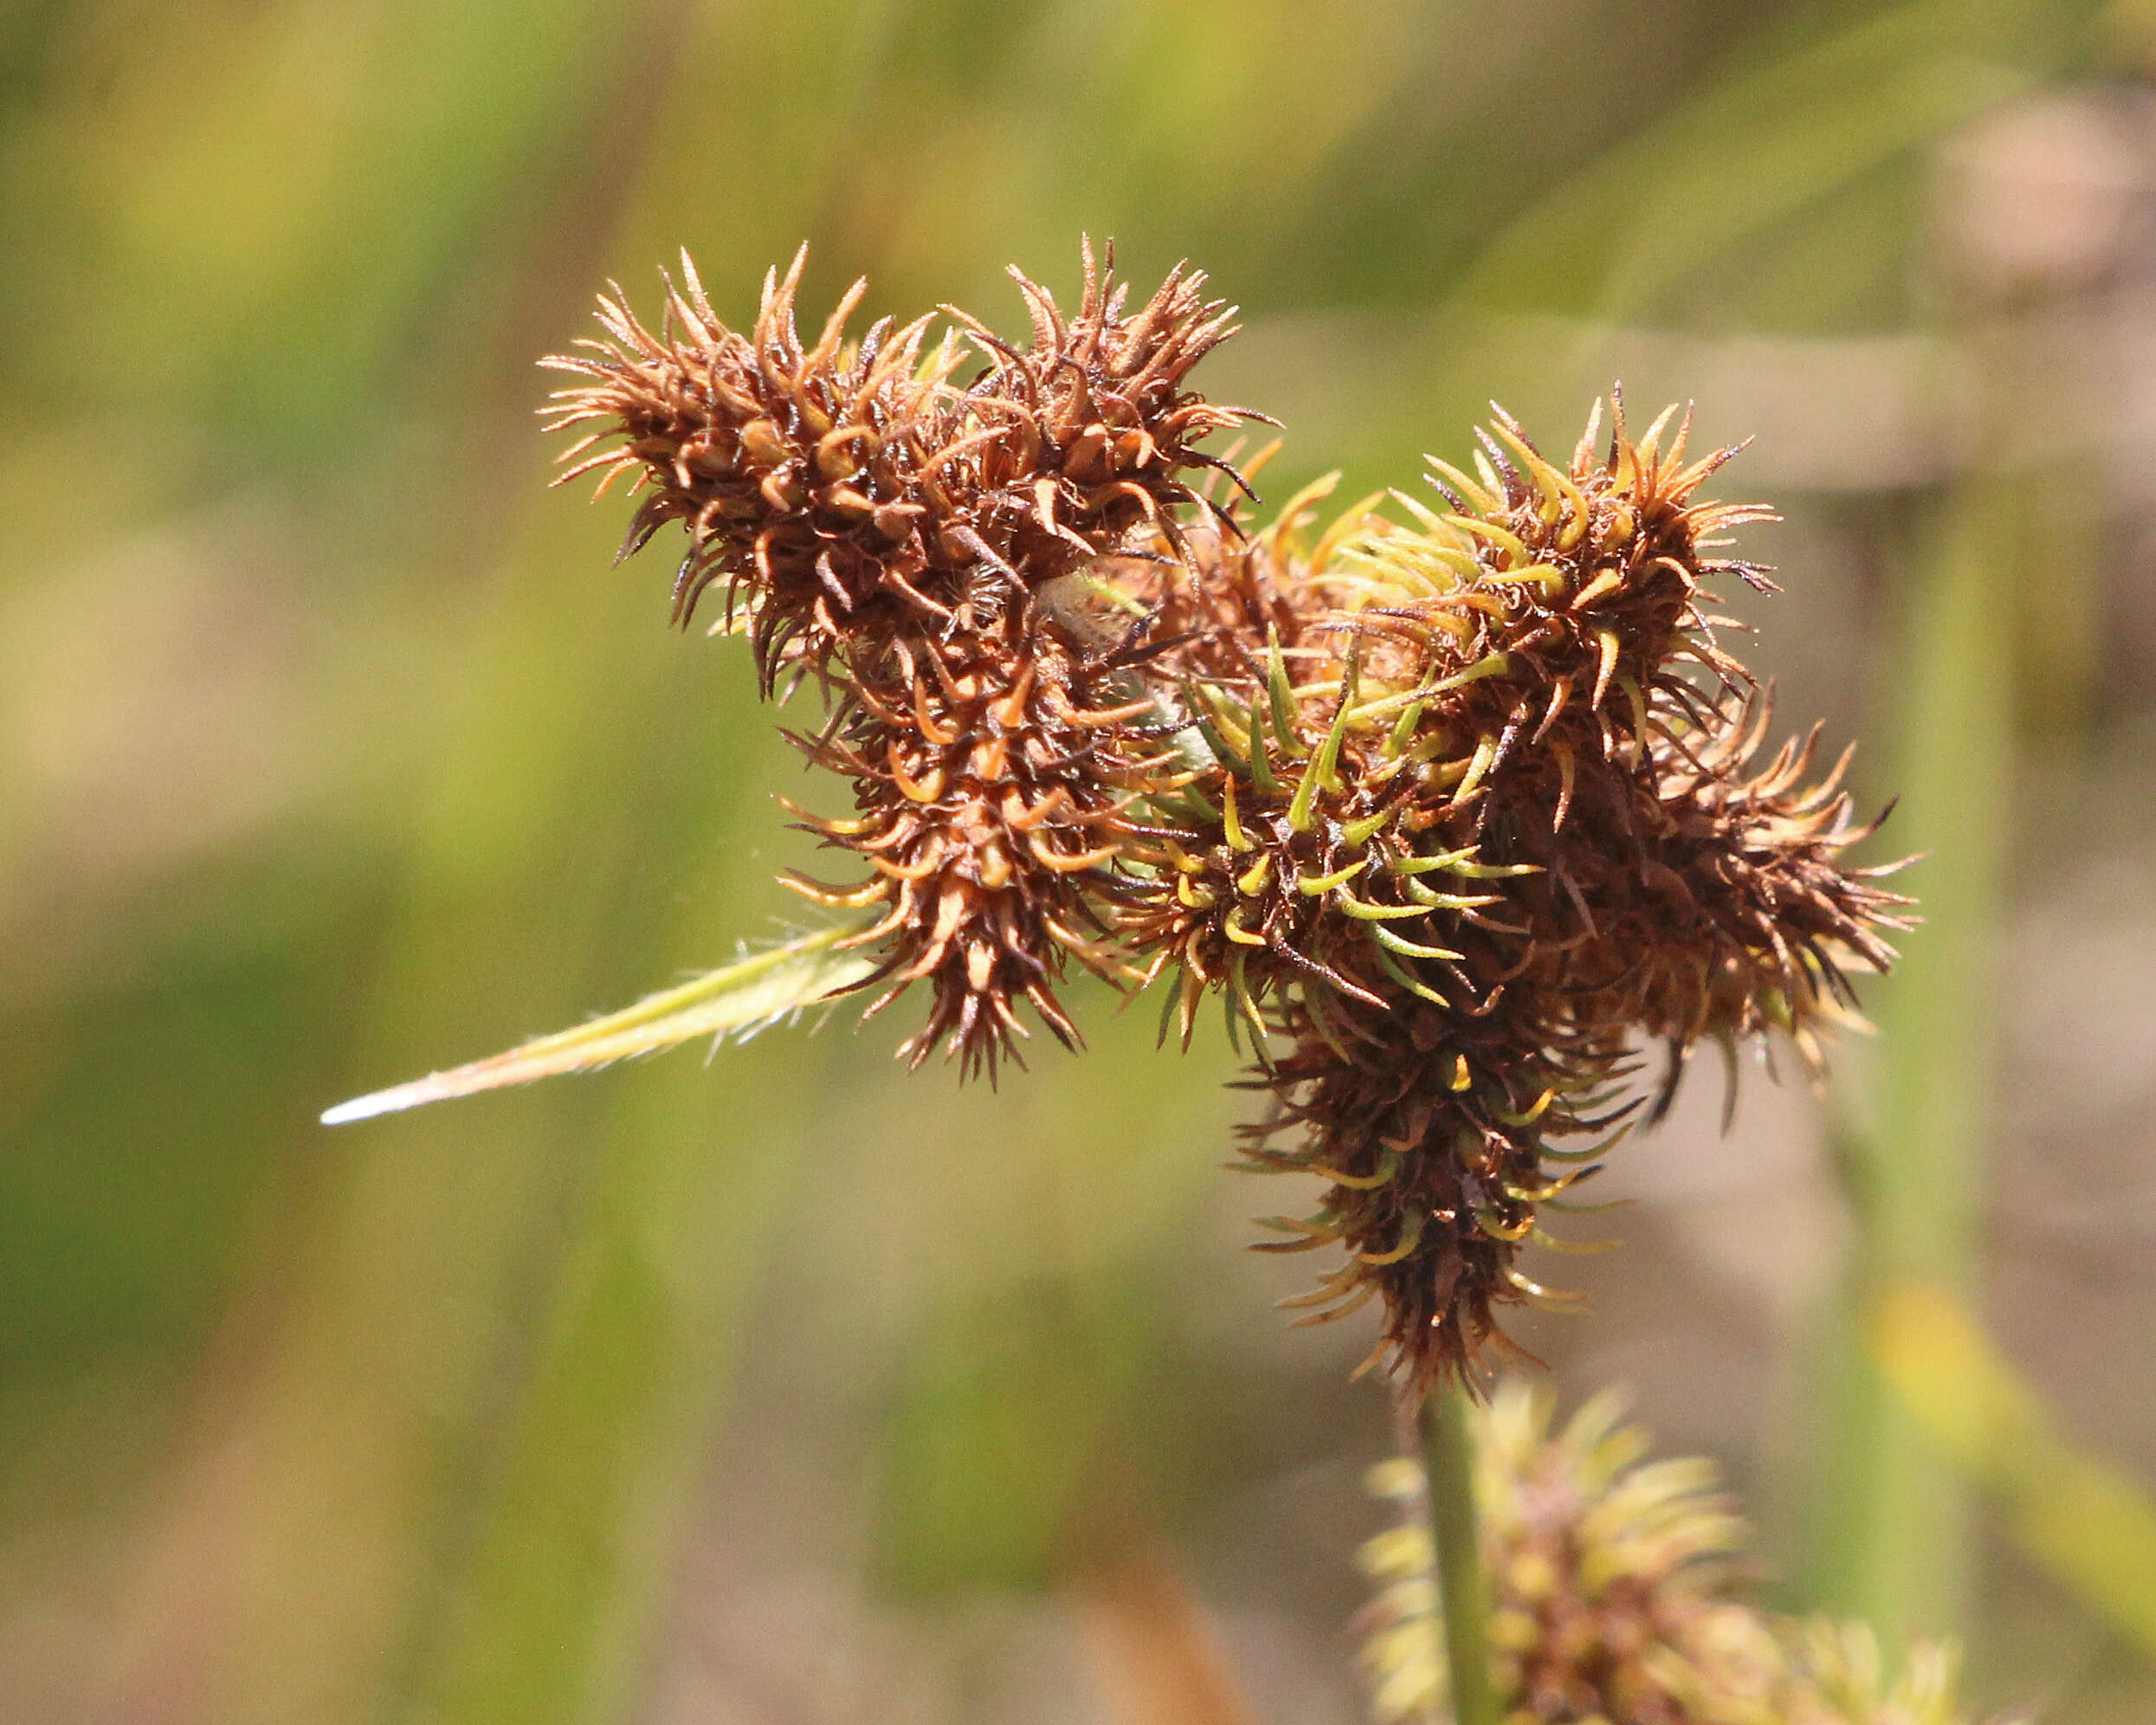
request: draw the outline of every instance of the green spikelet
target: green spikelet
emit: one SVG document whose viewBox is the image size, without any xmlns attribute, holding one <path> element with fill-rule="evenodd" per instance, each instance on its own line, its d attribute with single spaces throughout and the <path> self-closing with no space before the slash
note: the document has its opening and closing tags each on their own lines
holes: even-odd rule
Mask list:
<svg viewBox="0 0 2156 1725">
<path fill-rule="evenodd" d="M 1620 1423 L 1621 1400 L 1605 1391 L 1552 1432 L 1547 1400 L 1508 1384 L 1475 1416 L 1478 1501 L 1484 1559 L 1495 1592 L 1494 1681 L 1511 1725 L 1960 1725 L 1951 1650 L 1920 1646 L 1900 1673 L 1888 1674 L 1868 1627 L 1776 1618 L 1745 1602 L 1740 1593 L 1748 1532 L 1719 1490 L 1714 1464 L 1701 1459 L 1649 1461 L 1647 1433 Z M 1372 1470 L 1372 1490 L 1410 1507 L 1403 1523 L 1367 1542 L 1359 1560 L 1381 1587 L 1365 1615 L 1364 1655 L 1376 1716 L 1386 1725 L 1429 1718 L 1444 1689 L 1444 1662 L 1419 1464 L 1400 1459 Z"/>
</svg>

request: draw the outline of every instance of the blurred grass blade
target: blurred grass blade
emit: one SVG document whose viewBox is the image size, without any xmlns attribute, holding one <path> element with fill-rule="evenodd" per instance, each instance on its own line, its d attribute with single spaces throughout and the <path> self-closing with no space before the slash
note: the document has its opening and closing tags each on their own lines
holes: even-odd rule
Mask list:
<svg viewBox="0 0 2156 1725">
<path fill-rule="evenodd" d="M 2037 1396 L 1995 1347 L 1962 1302 L 1935 1285 L 1907 1281 L 1883 1289 L 1869 1312 L 1869 1345 L 1881 1371 L 1934 1444 L 1965 1474 L 1998 1499 L 2017 1543 L 2144 1654 L 2156 1657 L 2156 1503 L 2123 1472 L 2076 1448 L 2057 1431 Z"/>
<path fill-rule="evenodd" d="M 1822 1435 L 1816 1451 L 1805 1604 L 1869 1622 L 1890 1638 L 1957 1633 L 1965 1610 L 1974 1553 L 1962 1483 L 1940 1467 L 1913 1412 L 1883 1380 L 1863 1332 L 1879 1290 L 1908 1279 L 1966 1292 L 1980 1284 L 1979 1241 L 1997 1112 L 1998 1017 L 1994 968 L 2014 817 L 2016 593 L 2044 566 L 2026 539 L 2027 477 L 1979 471 L 1963 476 L 1939 501 L 1902 578 L 1890 688 L 1895 742 L 1890 783 L 1906 790 L 1892 818 L 1895 850 L 1927 853 L 1912 878 L 1925 921 L 1902 939 L 1896 972 L 1867 994 L 1878 1037 L 1873 1117 L 1845 1125 L 1836 1158 L 1856 1229 L 1818 1364 Z"/>
<path fill-rule="evenodd" d="M 1462 282 L 1459 297 L 1483 305 L 1549 304 L 1552 289 L 1581 296 L 1565 308 L 1614 319 L 1635 318 L 1728 247 L 1785 222 L 2036 81 L 2049 61 L 2028 42 L 2041 16 L 2025 5 L 1971 9 L 1966 0 L 1923 0 L 1869 17 L 1812 45 L 1736 68 L 1623 144 L 1603 153 L 1494 238 Z"/>
<path fill-rule="evenodd" d="M 1256 1725 L 1259 1716 L 1240 1691 L 1227 1653 L 1206 1609 L 1140 1504 L 1114 1500 L 1095 1501 L 1066 1596 L 1070 1600 L 1101 1689 L 1117 1725 Z M 1103 1495 L 1128 1492 L 1127 1482 L 1109 1481 Z"/>
<path fill-rule="evenodd" d="M 620 1011 L 525 1043 L 504 1052 L 344 1102 L 322 1114 L 322 1124 L 334 1126 L 594 1067 L 659 1050 L 697 1037 L 745 1033 L 822 1000 L 868 976 L 875 966 L 865 954 L 833 950 L 855 929 L 841 925 L 810 934 L 651 995 Z"/>
</svg>

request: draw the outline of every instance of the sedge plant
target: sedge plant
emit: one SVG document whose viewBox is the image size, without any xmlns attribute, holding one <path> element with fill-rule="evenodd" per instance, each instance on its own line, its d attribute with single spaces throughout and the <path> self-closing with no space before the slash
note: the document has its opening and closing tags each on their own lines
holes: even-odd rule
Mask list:
<svg viewBox="0 0 2156 1725">
<path fill-rule="evenodd" d="M 1693 449 L 1687 410 L 1636 429 L 1616 389 L 1563 455 L 1498 409 L 1464 467 L 1431 458 L 1428 485 L 1325 512 L 1327 481 L 1256 523 L 1251 481 L 1279 444 L 1250 449 L 1254 410 L 1211 403 L 1191 385 L 1193 368 L 1235 331 L 1234 313 L 1183 266 L 1141 300 L 1088 244 L 1074 307 L 1014 270 L 1029 328 L 1014 340 L 955 308 L 849 333 L 862 283 L 807 338 L 796 314 L 804 255 L 770 276 L 748 329 L 720 320 L 687 257 L 649 322 L 616 288 L 600 301 L 600 334 L 545 364 L 569 375 L 548 423 L 574 435 L 564 472 L 636 494 L 621 552 L 669 546 L 672 620 L 746 638 L 764 695 L 808 716 L 786 733 L 837 793 L 793 815 L 832 855 L 822 876 L 787 875 L 820 921 L 799 938 L 596 1023 L 332 1110 L 336 1121 L 576 1068 L 858 996 L 868 1018 L 920 1000 L 899 1054 L 994 1079 L 1036 1037 L 1083 1046 L 1067 996 L 1077 975 L 1162 992 L 1164 1033 L 1185 1040 L 1217 996 L 1270 1104 L 1239 1144 L 1249 1170 L 1317 1182 L 1312 1209 L 1264 1218 L 1262 1250 L 1325 1256 L 1295 1321 L 1331 1324 L 1374 1304 L 1380 1323 L 1370 1356 L 1424 1438 L 1456 1717 L 1469 1725 L 1501 1717 L 1491 1617 L 1472 1454 L 1508 1307 L 1566 1302 L 1520 1266 L 1622 1137 L 1666 1108 L 1693 1048 L 1778 1036 L 1815 1071 L 1834 1032 L 1858 1021 L 1850 979 L 1888 967 L 1908 902 L 1843 855 L 1869 834 L 1811 733 L 1775 745 L 1769 696 L 1728 648 L 1712 582 L 1773 585 L 1730 538 L 1771 511 L 1706 495 L 1733 449 Z"/>
</svg>

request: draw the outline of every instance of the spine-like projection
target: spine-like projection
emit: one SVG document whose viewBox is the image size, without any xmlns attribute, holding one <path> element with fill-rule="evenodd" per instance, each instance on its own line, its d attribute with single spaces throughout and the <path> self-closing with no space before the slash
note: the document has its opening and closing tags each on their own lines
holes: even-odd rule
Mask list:
<svg viewBox="0 0 2156 1725">
<path fill-rule="evenodd" d="M 882 909 L 865 936 L 881 955 L 879 1008 L 914 981 L 933 992 L 926 1024 L 906 1047 L 917 1062 L 941 1042 L 971 1071 L 1012 1047 L 1023 998 L 1060 1039 L 1076 1035 L 1054 991 L 1069 960 L 1108 975 L 1120 967 L 1101 941 L 1123 837 L 1119 811 L 1166 766 L 1145 727 L 1153 704 L 1106 655 L 1071 638 L 1045 594 L 1134 538 L 1177 552 L 1202 504 L 1185 474 L 1221 465 L 1194 445 L 1248 415 L 1208 404 L 1185 386 L 1191 367 L 1233 331 L 1231 310 L 1203 296 L 1203 276 L 1179 269 L 1139 309 L 1088 249 L 1081 304 L 1067 320 L 1045 289 L 1018 276 L 1033 329 L 1028 346 L 1009 345 L 962 312 L 942 340 L 927 346 L 933 317 L 844 337 L 863 287 L 850 290 L 812 346 L 800 339 L 792 309 L 804 259 L 767 285 L 752 332 L 736 334 L 718 320 L 687 262 L 655 333 L 615 295 L 600 305 L 606 339 L 549 364 L 586 379 L 558 397 L 554 427 L 597 426 L 570 452 L 570 472 L 632 473 L 649 493 L 632 521 L 624 555 L 679 520 L 689 540 L 674 585 L 675 616 L 684 623 L 714 583 L 751 637 L 766 692 L 796 674 L 813 676 L 831 698 L 829 720 L 801 742 L 811 759 L 855 780 L 855 812 L 810 824 L 868 869 L 855 884 L 794 883 L 819 902 Z"/>
<path fill-rule="evenodd" d="M 1618 413 L 1606 445 L 1591 425 L 1568 468 L 1546 461 L 1503 416 L 1486 436 L 1479 477 L 1443 468 L 1447 514 L 1405 500 L 1414 527 L 1352 518 L 1306 553 L 1268 538 L 1198 564 L 1221 614 L 1272 602 L 1263 643 L 1242 634 L 1240 671 L 1202 629 L 1159 672 L 1184 677 L 1184 702 L 1217 770 L 1164 811 L 1126 932 L 1182 972 L 1186 1016 L 1206 985 L 1225 989 L 1237 1013 L 1289 1043 L 1264 1069 L 1280 1108 L 1250 1140 L 1256 1166 L 1313 1173 L 1332 1183 L 1315 1215 L 1274 1219 L 1285 1251 L 1342 1245 L 1349 1256 L 1309 1299 L 1320 1322 L 1382 1298 L 1385 1353 L 1417 1385 L 1464 1369 L 1498 1333 L 1496 1307 L 1546 1295 L 1513 1260 L 1636 1104 L 1612 1099 L 1637 1034 L 1666 1037 L 1678 1057 L 1695 1037 L 1783 1026 L 1806 1038 L 1842 995 L 1845 969 L 1883 966 L 1894 898 L 1840 869 L 1837 852 L 1859 837 L 1834 785 L 1803 787 L 1804 751 L 1743 777 L 1758 740 L 1748 674 L 1714 643 L 1701 581 L 1720 572 L 1765 583 L 1753 566 L 1714 557 L 1724 529 L 1766 512 L 1693 500 L 1728 450 L 1686 464 L 1683 425 L 1663 450 L 1669 415 L 1636 442 Z"/>
</svg>

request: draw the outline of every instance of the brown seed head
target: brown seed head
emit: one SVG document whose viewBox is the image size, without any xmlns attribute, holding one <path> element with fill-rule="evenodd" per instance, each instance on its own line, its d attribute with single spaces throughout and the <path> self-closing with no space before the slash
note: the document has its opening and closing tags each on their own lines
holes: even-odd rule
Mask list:
<svg viewBox="0 0 2156 1725">
<path fill-rule="evenodd" d="M 1318 1173 L 1330 1190 L 1275 1250 L 1341 1243 L 1350 1256 L 1312 1299 L 1320 1322 L 1382 1297 L 1385 1354 L 1415 1386 L 1470 1368 L 1507 1301 L 1549 1298 L 1513 1261 L 1634 1106 L 1614 1090 L 1639 1034 L 1668 1043 L 1672 1081 L 1693 1041 L 1785 1029 L 1815 1064 L 1819 1029 L 1851 1016 L 1847 972 L 1885 966 L 1901 901 L 1839 861 L 1859 837 L 1836 772 L 1809 785 L 1810 744 L 1757 766 L 1767 704 L 1717 640 L 1704 583 L 1719 573 L 1770 586 L 1757 566 L 1720 556 L 1727 530 L 1770 512 L 1696 497 L 1731 449 L 1687 461 L 1689 420 L 1669 411 L 1635 438 L 1616 394 L 1607 442 L 1593 417 L 1567 465 L 1550 462 L 1500 410 L 1467 471 L 1434 462 L 1445 512 L 1402 496 L 1403 527 L 1359 504 L 1313 541 L 1310 490 L 1255 538 L 1191 475 L 1242 477 L 1197 444 L 1249 415 L 1191 392 L 1190 371 L 1234 326 L 1181 266 L 1139 308 L 1088 247 L 1075 312 L 1019 275 L 1031 337 L 1020 347 L 962 313 L 933 348 L 926 319 L 845 339 L 859 285 L 808 345 L 793 316 L 803 260 L 770 279 L 749 335 L 725 328 L 687 265 L 655 335 L 614 298 L 601 303 L 608 339 L 557 365 L 585 380 L 558 397 L 557 425 L 597 423 L 569 470 L 633 474 L 647 490 L 624 550 L 679 520 L 690 541 L 675 588 L 679 618 L 715 580 L 747 625 L 767 691 L 788 669 L 818 681 L 830 710 L 803 749 L 854 783 L 854 813 L 808 824 L 869 872 L 853 885 L 791 882 L 823 904 L 871 908 L 878 1011 L 916 981 L 933 997 L 911 1057 L 942 1043 L 971 1072 L 1014 1046 L 1021 998 L 1066 1043 L 1076 1033 L 1055 991 L 1070 965 L 1113 978 L 1177 968 L 1184 1037 L 1210 987 L 1256 1032 L 1277 1114 L 1247 1140 L 1255 1165 Z"/>
<path fill-rule="evenodd" d="M 1762 1612 L 1742 1598 L 1750 1532 L 1719 1489 L 1714 1465 L 1701 1459 L 1648 1460 L 1648 1434 L 1621 1424 L 1622 1399 L 1605 1391 L 1553 1431 L 1548 1402 L 1509 1385 L 1476 1418 L 1476 1483 L 1482 1554 L 1494 1592 L 1493 1683 L 1508 1720 L 1626 1722 L 1626 1725 L 1957 1725 L 1952 1651 L 1919 1645 L 1900 1674 L 1889 1674 L 1869 1631 L 1858 1625 L 1793 1621 Z M 1404 1460 L 1372 1470 L 1372 1486 L 1410 1507 L 1410 1519 L 1364 1546 L 1360 1561 L 1385 1586 L 1366 1614 L 1365 1657 L 1378 1716 L 1386 1722 L 1426 1719 L 1443 1690 L 1444 1674 L 1421 1469 Z"/>
<path fill-rule="evenodd" d="M 1727 450 L 1686 463 L 1686 426 L 1668 414 L 1635 441 L 1618 405 L 1606 446 L 1591 424 L 1567 469 L 1546 461 L 1501 412 L 1486 438 L 1479 479 L 1439 463 L 1450 514 L 1404 501 L 1416 525 L 1398 527 L 1358 509 L 1307 548 L 1292 523 L 1229 553 L 1198 558 L 1185 645 L 1161 660 L 1211 768 L 1179 797 L 1160 798 L 1123 926 L 1134 944 L 1182 971 L 1185 1034 L 1206 986 L 1224 990 L 1236 1015 L 1291 1043 L 1265 1069 L 1279 1112 L 1252 1140 L 1254 1161 L 1316 1172 L 1333 1182 L 1320 1209 L 1271 1250 L 1342 1243 L 1351 1255 L 1313 1297 L 1320 1322 L 1383 1295 L 1385 1354 L 1418 1386 L 1471 1365 L 1504 1302 L 1552 1297 L 1513 1265 L 1543 1205 L 1593 1170 L 1602 1136 L 1634 1107 L 1612 1095 L 1636 1034 L 1666 1038 L 1676 1061 L 1696 1036 L 1789 1028 L 1805 1040 L 1842 1005 L 1848 969 L 1883 967 L 1896 899 L 1840 867 L 1839 850 L 1859 837 L 1834 780 L 1804 785 L 1810 751 L 1792 747 L 1747 778 L 1765 714 L 1743 667 L 1716 646 L 1703 581 L 1720 572 L 1766 585 L 1754 566 L 1715 557 L 1721 529 L 1768 512 L 1694 500 Z"/>
<path fill-rule="evenodd" d="M 926 1024 L 902 1050 L 917 1061 L 940 1041 L 974 1071 L 1023 1034 L 1015 1003 L 1027 999 L 1061 1040 L 1076 1034 L 1053 992 L 1069 959 L 1105 976 L 1128 972 L 1101 940 L 1130 798 L 1156 785 L 1152 695 L 1071 636 L 1055 596 L 1075 575 L 1140 538 L 1154 557 L 1178 551 L 1200 498 L 1184 475 L 1223 465 L 1195 445 L 1249 414 L 1210 404 L 1186 387 L 1191 367 L 1233 331 L 1230 313 L 1180 266 L 1139 310 L 1087 247 L 1081 305 L 1067 321 L 1045 288 L 1018 276 L 1033 327 L 1030 346 L 1013 347 L 963 312 L 940 343 L 925 346 L 933 315 L 895 329 L 887 319 L 852 345 L 844 328 L 864 289 L 856 283 L 810 346 L 799 336 L 793 307 L 806 253 L 766 280 L 758 320 L 746 337 L 717 319 L 687 258 L 655 334 L 615 295 L 600 302 L 606 339 L 550 365 L 587 380 L 558 395 L 553 425 L 597 424 L 571 451 L 569 473 L 632 474 L 647 491 L 623 549 L 633 552 L 672 520 L 685 524 L 689 546 L 675 582 L 675 616 L 685 623 L 707 585 L 726 582 L 729 617 L 745 620 L 767 693 L 789 668 L 814 675 L 831 701 L 828 722 L 800 743 L 811 759 L 854 779 L 854 816 L 809 824 L 873 871 L 855 885 L 789 882 L 825 904 L 881 908 L 862 940 L 878 952 L 879 1010 L 917 980 L 933 992 Z M 969 352 L 985 363 L 969 382 L 954 381 Z"/>
<path fill-rule="evenodd" d="M 1023 998 L 1067 1046 L 1078 1034 L 1054 993 L 1070 959 L 1094 974 L 1118 980 L 1134 975 L 1108 940 L 1104 910 L 1122 889 L 1112 870 L 1125 837 L 1124 806 L 1152 783 L 1158 762 L 1133 753 L 1126 728 L 1149 704 L 1098 709 L 1088 703 L 1117 699 L 1103 676 L 1071 652 L 1028 598 L 1010 605 L 1002 624 L 891 649 L 907 668 L 879 685 L 906 689 L 904 698 L 855 685 L 833 726 L 800 742 L 813 760 L 853 779 L 856 814 L 841 821 L 804 817 L 807 826 L 871 869 L 865 884 L 848 890 L 794 875 L 786 883 L 824 904 L 881 906 L 881 917 L 847 944 L 878 946 L 884 956 L 864 985 L 883 985 L 868 1015 L 881 1011 L 913 982 L 926 982 L 933 995 L 925 1024 L 900 1050 L 917 1065 L 942 1041 L 968 1072 L 995 1064 L 1026 1032 L 1014 1008 Z"/>
</svg>

